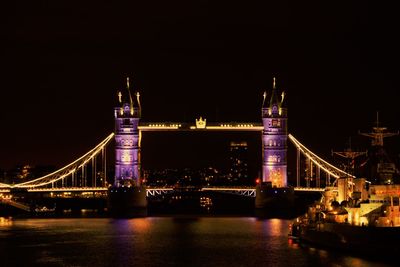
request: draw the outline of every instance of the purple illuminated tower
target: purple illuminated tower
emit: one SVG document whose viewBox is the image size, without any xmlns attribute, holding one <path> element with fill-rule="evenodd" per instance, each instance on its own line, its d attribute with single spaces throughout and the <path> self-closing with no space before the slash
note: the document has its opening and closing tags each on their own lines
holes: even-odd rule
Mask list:
<svg viewBox="0 0 400 267">
<path fill-rule="evenodd" d="M 134 94 L 131 93 L 129 82 L 129 78 L 128 77 L 125 92 L 118 91 L 118 105 L 114 108 L 115 120 L 115 185 L 116 187 L 125 186 L 129 187 L 134 186 L 140 186 L 140 133 L 138 127 L 141 114 L 140 100 L 140 96 L 138 92 Z"/>
<path fill-rule="evenodd" d="M 263 147 L 263 182 L 270 182 L 273 187 L 287 187 L 287 135 L 288 137 L 287 128 L 287 109 L 284 105 L 284 100 L 285 94 L 283 91 L 279 94 L 278 89 L 277 91 L 275 78 L 273 78 L 273 87 L 271 95 L 268 100 L 266 91 L 264 94 L 264 101 L 262 111 L 262 117 L 264 129 L 262 133 Z"/>
</svg>

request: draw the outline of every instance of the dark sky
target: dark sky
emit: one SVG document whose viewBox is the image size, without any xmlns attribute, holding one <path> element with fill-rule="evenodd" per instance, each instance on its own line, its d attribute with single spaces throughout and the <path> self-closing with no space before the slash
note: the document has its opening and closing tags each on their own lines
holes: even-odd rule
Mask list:
<svg viewBox="0 0 400 267">
<path fill-rule="evenodd" d="M 7 168 L 22 163 L 63 165 L 82 154 L 113 131 L 113 108 L 116 90 L 122 88 L 127 75 L 131 76 L 135 88 L 140 89 L 143 107 L 143 121 L 190 121 L 201 115 L 211 121 L 259 121 L 263 90 L 271 90 L 272 77 L 277 76 L 278 86 L 287 90 L 290 132 L 316 152 L 329 156 L 331 148 L 342 149 L 349 136 L 362 140 L 360 145 L 367 146 L 369 142 L 357 136 L 357 130 L 370 130 L 379 109 L 383 123 L 393 130 L 400 130 L 399 115 L 399 17 L 393 5 L 375 1 L 222 1 L 154 1 L 131 1 L 127 4 L 117 4 L 112 1 L 79 1 L 78 5 L 70 1 L 23 1 L 6 10 L 1 52 L 2 78 L 0 93 L 0 168 Z M 394 151 L 399 152 L 399 143 L 396 138 L 388 143 Z M 148 155 L 156 151 L 157 147 L 153 146 L 147 150 Z M 151 168 L 151 155 L 146 160 Z"/>
</svg>

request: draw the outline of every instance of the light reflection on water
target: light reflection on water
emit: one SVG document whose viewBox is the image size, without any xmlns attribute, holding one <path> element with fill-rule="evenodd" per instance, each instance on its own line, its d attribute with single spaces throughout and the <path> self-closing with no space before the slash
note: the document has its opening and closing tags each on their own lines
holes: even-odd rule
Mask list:
<svg viewBox="0 0 400 267">
<path fill-rule="evenodd" d="M 36 219 L 14 220 L 10 222 L 0 221 L 0 248 L 1 266 L 128 266 L 134 264 L 138 266 L 289 266 L 383 266 L 386 265 L 340 253 L 303 246 L 287 238 L 289 221 L 277 219 L 262 220 L 248 217 L 149 217 L 147 218 L 123 219 L 96 218 L 90 219 Z"/>
<path fill-rule="evenodd" d="M 284 223 L 284 221 L 279 219 L 271 219 L 267 222 L 266 227 L 266 231 L 271 234 L 269 235 L 276 236 L 280 236 L 288 233 L 287 232 L 288 227 L 284 228 L 282 224 Z"/>
<path fill-rule="evenodd" d="M 4 217 L 0 217 L 0 227 L 5 226 L 11 226 L 13 221 L 12 218 Z"/>
</svg>

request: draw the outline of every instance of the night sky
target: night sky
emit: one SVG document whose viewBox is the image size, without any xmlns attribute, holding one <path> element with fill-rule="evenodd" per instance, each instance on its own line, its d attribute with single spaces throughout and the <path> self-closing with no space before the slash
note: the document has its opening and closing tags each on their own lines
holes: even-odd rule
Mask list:
<svg viewBox="0 0 400 267">
<path fill-rule="evenodd" d="M 143 121 L 192 121 L 200 115 L 211 121 L 260 121 L 260 111 L 263 91 L 272 89 L 272 77 L 277 77 L 277 87 L 286 89 L 289 114 L 289 131 L 314 151 L 323 155 L 330 155 L 331 149 L 343 149 L 350 135 L 359 149 L 368 147 L 369 140 L 357 136 L 358 130 L 368 131 L 373 125 L 378 109 L 383 124 L 396 131 L 400 129 L 399 80 L 399 17 L 395 8 L 381 1 L 271 1 L 223 1 L 157 1 L 132 1 L 128 4 L 117 4 L 112 1 L 79 1 L 79 5 L 68 1 L 45 1 L 19 2 L 6 12 L 1 51 L 2 79 L 0 94 L 0 168 L 9 168 L 20 163 L 64 165 L 94 146 L 113 131 L 113 107 L 116 102 L 116 91 L 124 87 L 125 77 L 130 75 L 133 87 L 141 92 Z M 196 158 L 197 151 L 186 136 L 183 143 L 178 136 L 164 137 L 165 142 L 176 144 L 176 152 L 151 135 L 144 136 L 144 166 L 148 168 L 162 167 L 170 163 L 166 158 L 184 166 L 188 162 L 180 161 L 183 147 L 189 147 Z M 214 144 L 222 138 L 210 136 L 206 138 L 193 136 L 193 143 Z M 400 153 L 399 136 L 387 142 L 393 152 Z M 251 140 L 259 140 L 259 136 L 252 136 Z M 201 155 L 200 160 L 209 158 Z"/>
</svg>

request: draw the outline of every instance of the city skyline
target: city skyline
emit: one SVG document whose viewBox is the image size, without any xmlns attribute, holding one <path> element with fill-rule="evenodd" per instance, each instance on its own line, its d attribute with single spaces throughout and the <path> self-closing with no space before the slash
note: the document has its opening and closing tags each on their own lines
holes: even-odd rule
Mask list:
<svg viewBox="0 0 400 267">
<path fill-rule="evenodd" d="M 5 76 L 0 98 L 1 147 L 0 168 L 6 168 L 23 163 L 64 165 L 82 154 L 113 131 L 113 110 L 117 97 L 117 90 L 123 89 L 126 75 L 131 77 L 132 87 L 140 91 L 143 103 L 142 121 L 177 121 L 192 122 L 201 115 L 209 121 L 261 121 L 262 93 L 272 89 L 272 77 L 277 77 L 277 86 L 287 91 L 289 131 L 318 153 L 329 155 L 332 149 L 344 149 L 349 136 L 356 137 L 358 130 L 367 131 L 374 125 L 376 111 L 380 111 L 381 124 L 396 132 L 400 127 L 398 122 L 399 112 L 396 108 L 399 84 L 394 66 L 398 56 L 398 42 L 394 37 L 396 17 L 391 7 L 377 7 L 370 3 L 319 5 L 301 4 L 262 4 L 238 6 L 210 6 L 201 1 L 197 5 L 188 3 L 179 9 L 171 3 L 159 3 L 157 10 L 146 4 L 117 5 L 83 4 L 77 6 L 49 3 L 38 6 L 19 5 L 8 14 L 3 66 Z M 395 137 L 387 141 L 388 147 L 398 154 L 399 140 Z M 353 144 L 366 148 L 370 142 L 367 138 L 357 137 Z"/>
</svg>

